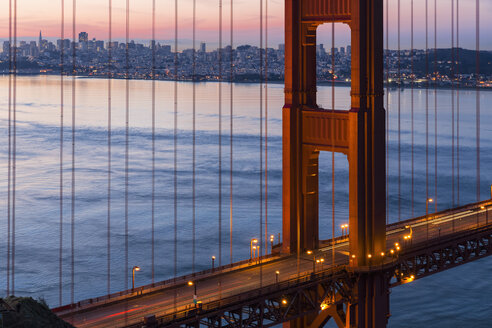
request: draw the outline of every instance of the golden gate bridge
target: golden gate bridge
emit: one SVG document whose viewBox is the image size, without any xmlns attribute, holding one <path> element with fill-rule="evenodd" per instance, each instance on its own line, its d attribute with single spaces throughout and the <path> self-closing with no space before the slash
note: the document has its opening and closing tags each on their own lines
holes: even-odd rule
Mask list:
<svg viewBox="0 0 492 328">
<path fill-rule="evenodd" d="M 174 90 L 173 171 L 174 277 L 166 281 L 154 282 L 154 233 L 156 176 L 155 78 L 152 81 L 152 284 L 129 288 L 130 272 L 133 277 L 140 268 L 129 264 L 129 102 L 130 59 L 128 49 L 130 31 L 130 1 L 126 1 L 126 78 L 124 220 L 125 290 L 111 294 L 110 254 L 111 254 L 111 83 L 108 82 L 108 295 L 77 301 L 74 294 L 76 221 L 76 79 L 71 80 L 71 298 L 69 304 L 62 303 L 62 238 L 60 237 L 59 306 L 51 310 L 77 327 L 268 327 L 282 324 L 287 327 L 322 327 L 332 319 L 338 327 L 386 327 L 390 316 L 390 289 L 413 281 L 491 255 L 492 225 L 489 222 L 490 199 L 484 200 L 480 192 L 480 1 L 476 1 L 476 202 L 438 212 L 428 208 L 441 199 L 429 187 L 429 110 L 437 111 L 437 96 L 433 105 L 428 92 L 437 88 L 437 1 L 425 0 L 426 107 L 426 216 L 388 223 L 388 118 L 389 71 L 385 69 L 384 49 L 389 49 L 389 0 L 285 0 L 285 104 L 282 110 L 282 238 L 274 244 L 268 230 L 268 0 L 260 0 L 260 76 L 261 76 L 259 95 L 260 155 L 259 238 L 250 240 L 250 258 L 233 264 L 233 153 L 234 125 L 233 86 L 230 84 L 230 264 L 223 265 L 222 214 L 222 174 L 219 174 L 219 254 L 211 269 L 195 272 L 196 170 L 196 134 L 195 133 L 197 106 L 195 84 L 193 84 L 192 246 L 193 268 L 191 274 L 178 276 L 178 74 L 179 2 L 174 3 Z M 332 49 L 335 47 L 335 23 L 348 24 L 351 32 L 351 108 L 343 110 L 335 107 L 335 80 L 332 87 L 332 108 L 321 108 L 317 101 L 316 31 L 320 25 L 332 24 Z M 10 1 L 7 295 L 16 293 L 16 104 L 19 100 L 16 92 L 17 66 L 17 1 Z M 332 154 L 332 237 L 328 240 L 319 239 L 319 152 L 330 152 Z M 335 152 L 346 154 L 349 165 L 349 222 L 342 227 L 342 235 L 335 236 Z M 223 3 L 219 1 L 219 81 L 234 80 L 233 55 L 229 62 L 223 62 Z M 459 156 L 459 143 L 455 154 L 455 114 L 457 114 L 453 94 L 452 167 L 453 204 L 455 204 L 455 183 L 459 192 L 459 164 L 455 167 L 455 156 Z M 459 58 L 459 0 L 452 1 L 452 55 Z M 76 2 L 73 0 L 72 72 L 64 72 L 63 53 L 61 55 L 61 92 L 64 76 L 76 73 Z M 401 104 L 398 92 L 398 218 L 401 216 Z M 397 5 L 398 85 L 401 88 L 401 0 L 390 2 Z M 219 172 L 223 173 L 222 138 L 223 118 L 222 88 L 219 88 Z M 413 210 L 415 191 L 414 191 L 414 134 L 412 101 L 412 167 L 411 202 Z M 234 1 L 230 2 L 230 48 L 231 53 L 234 45 Z M 196 0 L 193 0 L 193 60 L 196 60 Z M 63 183 L 60 183 L 60 236 L 63 234 Z M 108 2 L 108 25 L 109 44 L 112 40 L 112 1 Z M 411 54 L 414 50 L 414 3 L 411 1 Z M 152 48 L 155 49 L 155 0 L 152 1 Z M 63 181 L 63 135 L 60 137 L 60 181 Z M 435 171 L 437 172 L 437 115 L 435 120 Z M 64 39 L 64 1 L 62 1 L 61 37 Z M 434 26 L 432 29 L 428 9 L 434 4 Z M 459 67 L 454 60 L 451 63 L 453 74 L 458 74 Z M 229 66 L 230 77 L 223 76 L 223 67 Z M 63 96 L 61 97 L 61 126 L 63 130 Z M 434 47 L 431 48 L 428 36 L 434 33 Z M 152 76 L 155 77 L 155 52 L 153 52 Z M 334 52 L 332 51 L 332 72 L 336 72 Z M 107 68 L 112 68 L 111 46 Z M 412 95 L 415 75 L 410 73 Z M 453 92 L 459 92 L 459 84 L 452 84 Z"/>
</svg>

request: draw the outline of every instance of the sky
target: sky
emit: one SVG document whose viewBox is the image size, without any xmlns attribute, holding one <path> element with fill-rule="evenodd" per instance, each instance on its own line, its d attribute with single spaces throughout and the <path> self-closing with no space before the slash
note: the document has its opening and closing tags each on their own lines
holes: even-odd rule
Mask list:
<svg viewBox="0 0 492 328">
<path fill-rule="evenodd" d="M 268 46 L 276 48 L 283 40 L 284 0 L 233 0 L 234 12 L 234 44 L 259 44 L 260 36 L 260 1 L 264 4 L 263 14 L 267 10 L 265 6 L 268 2 Z M 61 5 L 64 0 L 17 0 L 18 12 L 18 40 L 36 40 L 41 29 L 44 37 L 51 40 L 59 39 L 61 35 Z M 87 31 L 90 38 L 108 40 L 109 0 L 77 0 L 76 5 L 76 33 Z M 209 49 L 217 47 L 219 39 L 219 8 L 220 0 L 196 0 L 196 42 L 206 42 Z M 434 1 L 438 4 L 437 21 L 438 47 L 451 47 L 451 15 L 452 2 L 456 6 L 458 0 L 427 0 L 429 4 L 429 47 L 433 47 L 434 39 Z M 130 0 L 130 39 L 141 41 L 152 39 L 152 0 Z M 171 44 L 175 34 L 175 0 L 156 0 L 156 39 L 164 43 Z M 455 31 L 458 12 L 460 28 L 459 36 L 460 46 L 466 48 L 475 48 L 475 0 L 459 0 L 459 10 L 455 10 Z M 180 41 L 180 47 L 191 47 L 192 34 L 193 0 L 178 0 L 178 37 Z M 480 41 L 482 49 L 492 50 L 492 39 L 488 33 L 492 28 L 492 0 L 480 0 L 481 36 Z M 112 12 L 113 39 L 121 41 L 125 40 L 126 22 L 126 0 L 112 0 Z M 414 48 L 425 48 L 425 0 L 414 0 Z M 409 49 L 411 45 L 411 0 L 400 0 L 401 5 L 400 34 L 400 48 Z M 390 48 L 397 49 L 398 22 L 397 0 L 387 0 L 389 4 L 388 18 L 389 42 Z M 0 4 L 0 40 L 6 40 L 9 34 L 9 0 L 2 0 Z M 223 45 L 230 45 L 230 22 L 231 0 L 222 0 L 223 24 Z M 347 46 L 350 42 L 350 28 L 345 24 L 337 23 L 335 27 L 335 46 Z M 64 33 L 66 38 L 72 38 L 72 26 L 73 0 L 65 0 L 65 24 Z M 331 44 L 331 24 L 324 24 L 318 28 L 318 43 L 323 43 L 328 50 Z"/>
</svg>

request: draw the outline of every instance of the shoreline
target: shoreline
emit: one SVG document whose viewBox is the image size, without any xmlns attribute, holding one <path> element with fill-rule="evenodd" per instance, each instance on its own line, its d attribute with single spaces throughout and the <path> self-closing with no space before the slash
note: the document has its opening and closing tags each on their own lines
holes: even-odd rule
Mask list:
<svg viewBox="0 0 492 328">
<path fill-rule="evenodd" d="M 440 89 L 438 90 L 477 90 L 477 88 L 473 86 L 463 86 L 456 84 L 453 87 L 449 85 L 437 85 L 429 84 L 428 90 Z M 190 79 L 180 79 L 176 81 L 182 83 L 184 82 L 189 83 L 231 83 L 227 80 L 220 81 L 214 80 L 201 80 L 193 81 Z M 76 78 L 81 79 L 104 79 L 125 80 L 125 77 L 113 77 L 109 78 L 106 76 L 102 76 L 75 75 Z M 17 76 L 60 76 L 60 73 L 52 74 L 44 72 L 45 73 L 17 73 Z M 254 81 L 234 81 L 233 84 L 259 84 L 262 82 L 266 85 L 265 81 L 256 80 Z M 394 91 L 398 89 L 397 83 L 391 83 L 389 86 L 384 82 L 384 89 L 390 89 L 390 91 Z M 331 81 L 318 81 L 316 86 L 331 86 L 333 82 Z M 350 86 L 352 82 L 340 81 L 335 81 L 335 86 Z M 285 81 L 275 80 L 268 80 L 268 84 L 279 85 L 283 85 Z M 427 87 L 419 85 L 413 85 L 413 90 L 426 90 Z M 153 81 L 152 79 L 138 78 L 130 77 L 129 80 L 148 81 Z M 156 79 L 157 82 L 175 82 L 175 79 Z M 492 87 L 479 87 L 479 91 L 492 91 Z M 406 84 L 401 88 L 402 92 L 406 89 L 412 89 L 411 84 Z M 8 73 L 0 73 L 0 76 L 8 76 Z M 67 74 L 63 77 L 72 77 L 72 75 Z"/>
</svg>

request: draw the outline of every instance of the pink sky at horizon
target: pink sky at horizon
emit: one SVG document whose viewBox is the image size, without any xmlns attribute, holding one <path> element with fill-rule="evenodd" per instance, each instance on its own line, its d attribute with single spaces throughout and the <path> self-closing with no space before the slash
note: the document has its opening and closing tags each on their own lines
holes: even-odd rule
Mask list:
<svg viewBox="0 0 492 328">
<path fill-rule="evenodd" d="M 17 0 L 18 8 L 18 39 L 37 38 L 41 29 L 45 38 L 61 38 L 61 1 Z M 108 40 L 108 1 L 92 0 L 77 0 L 76 34 L 82 31 L 88 32 L 90 38 Z M 234 44 L 259 44 L 260 8 L 260 0 L 234 0 Z M 197 0 L 197 42 L 207 42 L 210 49 L 218 45 L 219 12 L 219 0 Z M 130 39 L 141 40 L 150 40 L 152 36 L 152 0 L 138 1 L 130 0 Z M 475 48 L 475 0 L 461 0 L 459 13 L 460 17 L 460 46 L 471 49 Z M 156 0 L 156 40 L 174 40 L 174 0 L 157 1 Z M 269 47 L 274 47 L 283 42 L 283 28 L 284 0 L 268 0 Z M 438 47 L 451 47 L 451 1 L 436 0 L 439 6 L 438 13 Z M 192 0 L 178 0 L 178 12 L 179 40 L 192 40 Z M 113 40 L 124 40 L 125 36 L 126 0 L 112 0 Z M 415 11 L 415 48 L 425 48 L 425 0 L 414 0 Z M 492 14 L 492 1 L 481 1 L 481 48 L 492 50 L 492 42 L 485 32 L 492 29 L 492 20 L 487 20 Z M 410 0 L 401 0 L 401 49 L 410 49 Z M 397 0 L 390 0 L 390 34 L 389 38 L 390 48 L 397 48 Z M 4 0 L 0 6 L 0 39 L 8 39 L 9 2 Z M 223 0 L 223 45 L 230 43 L 230 0 Z M 346 25 L 336 23 L 336 47 L 350 44 L 350 31 Z M 72 38 L 72 1 L 65 0 L 65 38 Z M 331 24 L 325 24 L 318 29 L 319 43 L 324 43 L 327 50 L 331 41 Z M 433 47 L 433 31 L 434 1 L 429 0 L 429 46 Z"/>
</svg>

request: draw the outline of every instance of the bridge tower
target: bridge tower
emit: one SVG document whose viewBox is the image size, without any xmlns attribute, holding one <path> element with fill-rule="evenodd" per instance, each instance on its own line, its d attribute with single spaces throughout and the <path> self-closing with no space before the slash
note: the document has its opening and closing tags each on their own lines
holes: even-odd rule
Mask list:
<svg viewBox="0 0 492 328">
<path fill-rule="evenodd" d="M 285 104 L 283 110 L 283 236 L 282 251 L 286 253 L 299 253 L 319 247 L 318 208 L 318 160 L 320 151 L 337 151 L 347 155 L 349 164 L 349 186 L 350 267 L 358 277 L 353 290 L 353 304 L 348 304 L 344 323 L 346 327 L 385 327 L 389 308 L 388 284 L 381 271 L 371 270 L 371 261 L 386 250 L 385 185 L 385 112 L 383 105 L 383 0 L 285 0 Z M 347 110 L 324 110 L 317 105 L 316 72 L 316 35 L 318 26 L 328 22 L 343 22 L 351 27 L 351 108 Z M 315 318 L 304 318 L 284 324 L 290 327 L 309 327 Z"/>
</svg>

